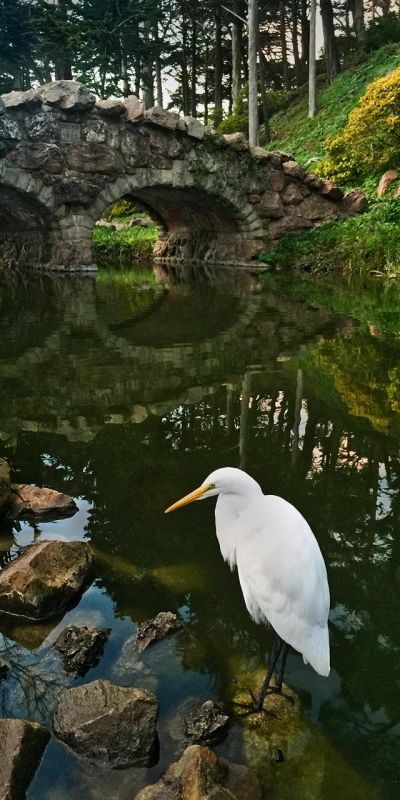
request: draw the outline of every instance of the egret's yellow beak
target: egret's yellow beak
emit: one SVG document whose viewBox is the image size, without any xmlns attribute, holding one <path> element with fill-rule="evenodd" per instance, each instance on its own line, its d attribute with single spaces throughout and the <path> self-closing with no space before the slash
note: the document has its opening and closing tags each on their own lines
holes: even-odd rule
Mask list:
<svg viewBox="0 0 400 800">
<path fill-rule="evenodd" d="M 203 485 L 198 488 L 192 492 L 182 498 L 173 504 L 165 510 L 165 513 L 168 513 L 186 505 L 201 498 L 209 489 L 213 488 L 212 483 L 207 485 Z"/>
</svg>

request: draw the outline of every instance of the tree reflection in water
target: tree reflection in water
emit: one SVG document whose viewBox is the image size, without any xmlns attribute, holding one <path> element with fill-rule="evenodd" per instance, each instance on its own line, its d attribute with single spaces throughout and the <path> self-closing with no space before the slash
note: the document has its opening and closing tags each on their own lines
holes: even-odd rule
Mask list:
<svg viewBox="0 0 400 800">
<path fill-rule="evenodd" d="M 393 799 L 397 791 L 400 649 L 398 602 L 400 573 L 400 486 L 398 365 L 399 345 L 317 307 L 287 299 L 273 290 L 220 296 L 216 291 L 179 289 L 161 294 L 152 286 L 137 305 L 130 286 L 127 303 L 106 308 L 104 292 L 92 281 L 46 286 L 47 305 L 41 288 L 36 287 L 37 307 L 29 300 L 34 343 L 20 336 L 21 323 L 10 315 L 2 336 L 9 336 L 0 360 L 3 415 L 0 428 L 17 472 L 22 480 L 42 483 L 80 497 L 91 505 L 84 532 L 98 553 L 98 586 L 113 600 L 116 618 L 130 617 L 136 624 L 164 609 L 181 612 L 189 623 L 177 646 L 182 670 L 209 675 L 216 696 L 229 698 L 238 665 L 261 666 L 271 634 L 249 621 L 237 581 L 222 562 L 214 533 L 211 504 L 197 503 L 189 516 L 183 511 L 166 523 L 162 512 L 170 499 L 183 494 L 214 469 L 230 464 L 248 469 L 267 492 L 280 494 L 295 504 L 310 523 L 320 543 L 328 567 L 332 598 L 331 625 L 333 677 L 325 689 L 311 680 L 294 653 L 289 661 L 289 681 L 305 695 L 312 715 L 349 759 Z M 115 312 L 126 307 L 126 320 Z"/>
</svg>

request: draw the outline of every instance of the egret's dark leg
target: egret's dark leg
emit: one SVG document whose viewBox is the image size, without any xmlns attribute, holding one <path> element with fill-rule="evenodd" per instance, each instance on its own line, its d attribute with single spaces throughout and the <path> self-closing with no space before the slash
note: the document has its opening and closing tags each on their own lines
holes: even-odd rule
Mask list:
<svg viewBox="0 0 400 800">
<path fill-rule="evenodd" d="M 285 642 L 282 642 L 281 655 L 281 662 L 279 672 L 277 675 L 276 686 L 276 690 L 281 693 L 282 687 L 285 668 L 289 649 L 289 645 Z"/>
<path fill-rule="evenodd" d="M 280 656 L 286 646 L 284 642 L 276 635 L 271 653 L 271 656 L 268 671 L 259 695 L 257 699 L 254 698 L 254 710 L 259 711 L 262 709 L 265 698 L 270 690 L 270 683 L 278 662 Z M 287 653 L 284 656 L 285 662 Z M 283 671 L 282 676 L 283 678 Z"/>
</svg>

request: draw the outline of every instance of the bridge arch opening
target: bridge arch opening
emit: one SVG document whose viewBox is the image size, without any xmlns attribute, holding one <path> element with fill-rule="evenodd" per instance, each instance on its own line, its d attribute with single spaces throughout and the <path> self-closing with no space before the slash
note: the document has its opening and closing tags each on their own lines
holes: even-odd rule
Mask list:
<svg viewBox="0 0 400 800">
<path fill-rule="evenodd" d="M 128 200 L 149 215 L 159 230 L 153 254 L 157 261 L 173 263 L 187 261 L 215 262 L 234 260 L 249 260 L 261 246 L 262 228 L 255 222 L 253 209 L 241 198 L 231 198 L 192 183 L 190 173 L 181 176 L 181 182 L 167 183 L 162 170 L 138 170 L 138 174 L 119 179 L 102 192 L 88 212 L 88 219 L 83 225 L 93 230 L 97 220 L 104 218 L 111 207 L 122 200 Z M 257 243 L 257 226 L 260 236 Z"/>
<path fill-rule="evenodd" d="M 26 192 L 14 188 L 10 186 L 3 187 L 0 196 L 0 266 L 5 267 L 28 267 L 48 261 L 51 257 L 55 233 L 53 217 L 49 210 L 35 198 Z"/>
</svg>

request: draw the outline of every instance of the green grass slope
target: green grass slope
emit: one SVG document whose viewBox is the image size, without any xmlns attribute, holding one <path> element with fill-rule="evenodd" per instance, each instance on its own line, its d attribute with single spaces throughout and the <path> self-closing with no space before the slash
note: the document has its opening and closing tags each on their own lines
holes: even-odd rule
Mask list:
<svg viewBox="0 0 400 800">
<path fill-rule="evenodd" d="M 324 156 L 324 143 L 327 137 L 337 133 L 346 123 L 349 114 L 370 82 L 390 72 L 400 65 L 400 44 L 391 44 L 371 53 L 367 60 L 339 75 L 333 84 L 319 89 L 318 96 L 318 115 L 313 119 L 308 119 L 308 97 L 306 92 L 294 100 L 287 109 L 274 115 L 271 120 L 271 132 L 273 137 L 269 149 L 281 149 L 293 155 L 303 165 L 311 158 Z"/>
</svg>

